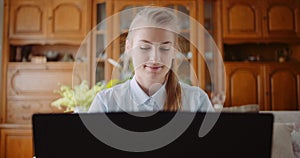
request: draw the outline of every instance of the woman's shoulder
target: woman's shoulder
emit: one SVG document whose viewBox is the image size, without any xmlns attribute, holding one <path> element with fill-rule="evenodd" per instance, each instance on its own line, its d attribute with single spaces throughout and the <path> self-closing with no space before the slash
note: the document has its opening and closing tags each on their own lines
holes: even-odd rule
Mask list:
<svg viewBox="0 0 300 158">
<path fill-rule="evenodd" d="M 113 93 L 116 92 L 121 93 L 119 92 L 126 91 L 127 88 L 128 90 L 130 80 L 127 80 L 126 82 L 119 84 L 109 88 L 103 90 L 98 93 L 101 95 L 108 95 Z"/>
<path fill-rule="evenodd" d="M 205 94 L 206 94 L 204 90 L 197 86 L 193 86 L 182 82 L 180 82 L 180 85 L 183 91 L 183 93 L 192 93 L 196 94 L 195 93 L 200 95 Z"/>
</svg>

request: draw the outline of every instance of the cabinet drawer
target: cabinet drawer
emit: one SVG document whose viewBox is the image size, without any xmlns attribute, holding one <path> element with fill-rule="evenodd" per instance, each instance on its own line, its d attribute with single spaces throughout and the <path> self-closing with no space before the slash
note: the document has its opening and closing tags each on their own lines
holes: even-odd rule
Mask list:
<svg viewBox="0 0 300 158">
<path fill-rule="evenodd" d="M 75 72 L 73 74 L 73 63 L 67 63 L 69 62 L 64 63 L 60 62 L 54 63 L 56 62 L 50 63 L 42 64 L 20 63 L 11 63 L 8 65 L 7 80 L 7 94 L 8 98 L 21 99 L 30 99 L 34 100 L 35 99 L 48 98 L 48 100 L 53 99 L 53 97 L 57 98 L 59 95 L 53 93 L 54 91 L 59 89 L 61 85 L 70 85 L 74 84 L 81 83 L 81 76 Z"/>
<path fill-rule="evenodd" d="M 8 85 L 7 83 L 8 91 L 8 96 L 16 96 L 20 97 L 25 96 L 36 96 L 37 99 L 41 96 L 49 96 L 53 95 L 53 90 L 58 89 L 59 89 L 59 83 L 61 84 L 65 84 L 70 85 L 72 82 L 72 69 L 50 69 L 44 68 L 40 69 L 36 67 L 37 68 L 26 69 L 16 68 L 8 69 Z"/>
<path fill-rule="evenodd" d="M 7 107 L 6 123 L 31 123 L 32 114 L 37 113 L 50 113 L 63 112 L 63 110 L 60 110 L 50 105 L 52 101 L 50 100 L 8 100 Z"/>
<path fill-rule="evenodd" d="M 6 123 L 31 123 L 31 118 L 33 113 L 44 113 L 63 112 L 63 110 L 60 110 L 55 107 L 51 106 L 51 102 L 55 100 L 60 97 L 59 94 L 54 93 L 54 90 L 58 90 L 60 88 L 59 84 L 66 85 L 70 85 L 82 82 L 79 73 L 73 73 L 73 63 L 53 62 L 49 62 L 45 64 L 19 63 L 9 63 L 8 67 L 7 86 L 7 105 L 5 109 L 6 114 L 4 118 Z"/>
</svg>

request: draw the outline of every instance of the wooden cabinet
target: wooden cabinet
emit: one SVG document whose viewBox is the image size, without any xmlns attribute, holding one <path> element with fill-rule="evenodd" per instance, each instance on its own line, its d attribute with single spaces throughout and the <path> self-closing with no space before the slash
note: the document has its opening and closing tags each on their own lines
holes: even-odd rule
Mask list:
<svg viewBox="0 0 300 158">
<path fill-rule="evenodd" d="M 90 16 L 89 1 L 85 0 L 52 0 L 52 3 L 49 12 L 49 22 L 51 23 L 47 26 L 50 26 L 48 30 L 50 38 L 61 39 L 73 39 L 83 40 L 86 34 L 88 33 L 90 24 L 88 25 L 90 21 L 89 18 Z"/>
<path fill-rule="evenodd" d="M 64 63 L 62 62 L 58 63 L 52 62 L 44 64 L 20 63 L 9 63 L 8 67 L 7 86 L 7 99 L 6 114 L 3 119 L 5 123 L 31 123 L 31 118 L 33 113 L 48 112 L 48 113 L 57 112 L 62 112 L 62 111 L 50 105 L 52 101 L 53 101 L 59 97 L 59 94 L 55 94 L 54 91 L 59 89 L 61 85 L 67 85 L 78 84 L 82 82 L 83 76 L 79 76 L 81 71 L 73 72 L 73 63 Z M 77 64 L 78 69 L 80 64 Z"/>
<path fill-rule="evenodd" d="M 300 95 L 300 64 L 296 65 L 286 64 L 280 65 L 282 64 L 278 65 L 270 64 L 272 65 L 267 65 L 265 68 L 266 81 L 265 88 L 266 89 L 265 96 L 265 108 L 272 110 L 299 110 L 300 108 L 299 93 Z"/>
<path fill-rule="evenodd" d="M 49 104 L 59 97 L 59 94 L 54 93 L 54 90 L 61 88 L 59 84 L 70 85 L 77 84 L 86 79 L 87 76 L 80 66 L 82 62 L 76 62 L 76 67 L 74 67 L 75 62 L 52 62 L 42 63 L 26 62 L 13 62 L 21 60 L 13 60 L 22 53 L 23 48 L 35 48 L 30 50 L 31 56 L 40 56 L 49 51 L 56 51 L 60 53 L 61 57 L 67 54 L 74 55 L 82 41 L 90 30 L 91 24 L 91 0 L 5 0 L 4 11 L 4 19 L 3 40 L 4 42 L 2 51 L 2 86 L 0 116 L 0 158 L 33 158 L 33 148 L 31 124 L 32 113 L 44 113 L 63 112 L 64 109 L 57 109 Z M 86 48 L 89 46 L 83 44 L 81 51 L 87 53 Z"/>
<path fill-rule="evenodd" d="M 256 104 L 263 105 L 263 86 L 261 85 L 263 81 L 263 71 L 260 64 L 244 64 L 228 63 L 225 65 L 226 77 L 226 86 L 227 84 L 226 91 L 226 99 L 225 106 L 235 106 L 249 104 Z"/>
<path fill-rule="evenodd" d="M 235 63 L 231 62 L 225 64 L 226 72 L 227 87 L 226 94 L 226 101 L 225 106 L 236 106 L 248 104 L 256 104 L 260 105 L 260 110 L 300 110 L 299 93 L 300 95 L 300 64 L 292 63 L 285 63 L 281 64 L 275 63 Z"/>
<path fill-rule="evenodd" d="M 10 38 L 14 39 L 15 38 L 28 38 L 28 36 L 33 39 L 37 39 L 46 37 L 47 16 L 46 5 L 44 5 L 45 1 L 41 0 L 13 0 L 11 1 L 10 2 L 10 30 L 9 34 Z"/>
<path fill-rule="evenodd" d="M 265 3 L 263 9 L 263 16 L 262 14 L 263 20 L 263 34 L 265 38 L 277 38 L 288 39 L 292 38 L 296 39 L 297 37 L 297 33 L 299 36 L 299 27 L 298 23 L 300 22 L 300 4 L 299 0 L 265 0 Z"/>
<path fill-rule="evenodd" d="M 259 7 L 261 2 L 261 0 L 223 0 L 222 3 L 222 12 L 223 18 L 222 16 L 223 30 L 223 38 L 253 38 L 251 39 L 260 38 L 262 35 L 262 19 L 261 15 L 262 15 L 261 11 Z"/>
<path fill-rule="evenodd" d="M 10 23 L 9 38 L 11 44 L 36 44 L 38 43 L 43 44 L 48 43 L 52 44 L 57 43 L 63 43 L 80 44 L 88 32 L 90 27 L 90 22 L 89 18 L 91 15 L 89 7 L 90 7 L 90 2 L 85 0 L 50 0 L 52 1 L 44 0 L 12 0 L 10 3 Z"/>
<path fill-rule="evenodd" d="M 30 158 L 34 157 L 33 152 L 32 131 L 29 129 L 7 129 L 3 128 L 5 129 L 1 129 L 1 144 L 0 153 L 1 158 Z"/>
<path fill-rule="evenodd" d="M 297 0 L 230 0 L 222 0 L 222 8 L 223 38 L 225 43 L 242 42 L 238 40 L 249 42 L 265 41 L 270 42 L 270 41 L 283 42 L 292 42 L 299 41 L 299 29 L 300 15 L 299 11 L 300 7 L 300 2 Z"/>
</svg>

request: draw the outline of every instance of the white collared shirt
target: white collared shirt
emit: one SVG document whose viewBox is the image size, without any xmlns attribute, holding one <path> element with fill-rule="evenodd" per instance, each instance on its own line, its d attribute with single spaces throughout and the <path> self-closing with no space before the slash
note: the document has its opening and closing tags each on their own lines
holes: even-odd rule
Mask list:
<svg viewBox="0 0 300 158">
<path fill-rule="evenodd" d="M 149 96 L 141 89 L 136 80 L 134 76 L 133 79 L 129 80 L 124 83 L 115 86 L 111 88 L 100 91 L 95 97 L 91 106 L 88 112 L 119 112 L 124 111 L 128 112 L 149 111 L 157 111 L 162 110 L 165 102 L 166 95 L 165 84 L 156 92 L 151 96 Z M 203 90 L 198 87 L 188 85 L 184 83 L 180 83 L 182 91 L 182 111 L 187 111 L 196 112 L 194 111 L 209 112 L 214 111 L 210 101 L 207 95 Z"/>
</svg>

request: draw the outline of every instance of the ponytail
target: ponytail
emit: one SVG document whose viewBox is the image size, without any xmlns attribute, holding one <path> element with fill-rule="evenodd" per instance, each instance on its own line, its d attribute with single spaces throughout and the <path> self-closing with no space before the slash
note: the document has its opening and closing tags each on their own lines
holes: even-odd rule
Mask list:
<svg viewBox="0 0 300 158">
<path fill-rule="evenodd" d="M 166 84 L 166 100 L 164 106 L 164 111 L 177 111 L 181 109 L 182 105 L 181 91 L 181 87 L 178 79 L 176 75 L 171 68 L 169 71 L 168 78 Z M 173 63 L 172 61 L 172 66 L 170 67 L 173 67 Z"/>
</svg>

